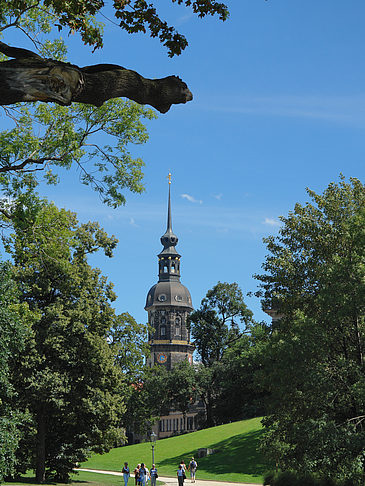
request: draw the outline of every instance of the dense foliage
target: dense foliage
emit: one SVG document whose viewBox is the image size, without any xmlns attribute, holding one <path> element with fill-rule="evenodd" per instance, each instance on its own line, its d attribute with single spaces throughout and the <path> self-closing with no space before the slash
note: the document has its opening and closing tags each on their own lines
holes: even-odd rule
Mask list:
<svg viewBox="0 0 365 486">
<path fill-rule="evenodd" d="M 315 472 L 347 480 L 352 484 L 364 484 L 365 402 L 364 344 L 365 336 L 365 187 L 359 180 L 353 179 L 347 184 L 342 178 L 339 184 L 331 183 L 321 196 L 309 190 L 313 204 L 297 205 L 287 218 L 282 218 L 283 225 L 277 237 L 271 237 L 266 240 L 269 253 L 263 266 L 266 273 L 260 277 L 265 308 L 275 310 L 276 316 L 271 327 L 271 337 L 262 354 L 263 370 L 259 377 L 265 389 L 270 390 L 269 414 L 265 420 L 266 430 L 264 450 L 283 469 L 291 469 L 301 472 Z"/>
<path fill-rule="evenodd" d="M 27 319 L 30 320 L 30 314 L 26 305 L 22 305 L 19 303 L 17 290 L 11 278 L 10 265 L 1 262 L 0 267 L 0 482 L 5 477 L 13 473 L 16 461 L 15 453 L 18 446 L 21 434 L 21 424 L 27 418 L 16 409 L 10 406 L 16 392 L 11 382 L 9 375 L 11 364 L 21 351 L 28 333 L 27 324 Z"/>
<path fill-rule="evenodd" d="M 20 446 L 17 451 L 17 472 L 24 472 L 30 468 L 35 468 L 37 480 L 42 482 L 46 477 L 66 481 L 70 472 L 77 462 L 84 460 L 91 451 L 105 452 L 122 438 L 120 426 L 124 409 L 124 380 L 121 368 L 115 365 L 114 348 L 107 342 L 112 329 L 122 322 L 110 305 L 115 298 L 111 285 L 101 273 L 87 264 L 87 255 L 100 250 L 110 257 L 117 240 L 109 236 L 95 223 L 78 224 L 74 214 L 39 199 L 30 194 L 27 200 L 18 201 L 13 210 L 14 217 L 11 222 L 14 233 L 4 239 L 4 243 L 13 260 L 13 277 L 19 288 L 19 299 L 33 312 L 34 318 L 23 349 L 13 358 L 10 374 L 15 393 L 10 402 L 13 408 L 29 414 L 29 421 L 23 425 Z"/>
<path fill-rule="evenodd" d="M 187 360 L 176 364 L 173 369 L 169 371 L 164 366 L 156 366 L 151 368 L 147 366 L 141 369 L 140 381 L 130 385 L 130 392 L 126 406 L 126 412 L 123 419 L 123 423 L 126 428 L 134 433 L 140 433 L 143 435 L 150 430 L 153 423 L 161 416 L 168 414 L 171 409 L 178 410 L 184 413 L 188 412 L 190 404 L 195 402 L 198 397 L 198 387 L 196 381 L 196 373 L 194 369 Z"/>
<path fill-rule="evenodd" d="M 103 46 L 103 33 L 101 25 L 92 20 L 102 11 L 106 3 L 102 0 L 88 0 L 80 2 L 76 1 L 71 2 L 64 0 L 44 0 L 31 2 L 24 0 L 0 0 L 0 22 L 15 27 L 23 25 L 23 18 L 25 14 L 35 16 L 37 11 L 46 12 L 52 19 L 59 31 L 65 28 L 69 32 L 79 32 L 84 43 L 98 48 Z M 155 6 L 156 2 L 148 2 L 144 0 L 114 0 L 112 9 L 120 27 L 129 33 L 150 32 L 151 37 L 157 37 L 168 49 L 169 56 L 178 55 L 185 49 L 188 43 L 185 37 L 161 18 Z M 228 16 L 228 10 L 225 4 L 212 0 L 171 0 L 171 2 L 190 7 L 195 14 L 202 18 L 208 15 L 218 15 L 221 20 L 226 20 Z"/>
<path fill-rule="evenodd" d="M 299 474 L 292 471 L 285 471 L 283 472 L 273 473 L 269 473 L 265 476 L 264 481 L 264 486 L 353 486 L 353 483 L 351 481 L 341 480 L 335 480 L 330 477 L 318 477 L 317 475 L 307 474 Z"/>
<path fill-rule="evenodd" d="M 262 401 L 265 393 L 256 390 L 253 384 L 253 375 L 259 364 L 256 351 L 262 340 L 267 338 L 265 325 L 255 323 L 252 319 L 252 313 L 247 307 L 244 301 L 242 292 L 236 283 L 226 283 L 218 282 L 212 289 L 208 291 L 199 308 L 189 316 L 189 322 L 192 338 L 201 361 L 197 366 L 195 373 L 196 377 L 196 387 L 205 406 L 206 415 L 204 426 L 211 426 L 256 415 L 262 413 Z"/>
<path fill-rule="evenodd" d="M 196 347 L 196 350 L 204 366 L 209 366 L 222 359 L 224 351 L 238 339 L 242 333 L 241 325 L 247 326 L 252 319 L 252 312 L 247 307 L 243 299 L 243 295 L 241 290 L 235 282 L 231 284 L 218 282 L 212 289 L 207 292 L 206 297 L 202 300 L 200 308 L 189 316 L 189 324 L 192 338 Z"/>
</svg>

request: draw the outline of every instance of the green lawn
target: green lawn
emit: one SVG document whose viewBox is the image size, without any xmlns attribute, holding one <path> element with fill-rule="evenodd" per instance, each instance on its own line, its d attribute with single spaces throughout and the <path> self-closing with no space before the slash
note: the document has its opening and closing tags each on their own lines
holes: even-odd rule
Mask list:
<svg viewBox="0 0 365 486">
<path fill-rule="evenodd" d="M 41 486 L 120 486 L 124 486 L 124 482 L 122 482 L 122 477 L 103 474 L 85 472 L 81 471 L 76 474 L 72 475 L 72 482 L 66 485 L 63 483 L 45 483 Z M 34 478 L 30 476 L 26 477 L 23 477 L 19 480 L 12 482 L 8 482 L 2 483 L 3 485 L 16 486 L 14 485 L 29 486 L 34 486 L 36 483 Z M 129 482 L 128 481 L 128 486 L 134 486 L 134 478 L 131 478 Z"/>
<path fill-rule="evenodd" d="M 260 417 L 248 420 L 232 423 L 179 436 L 157 441 L 155 448 L 155 461 L 160 475 L 175 476 L 177 467 L 182 458 L 187 464 L 192 456 L 197 456 L 198 448 L 207 448 L 218 449 L 217 453 L 198 460 L 197 479 L 210 479 L 220 481 L 262 483 L 264 473 L 271 468 L 258 451 L 259 438 L 262 432 Z M 144 462 L 149 468 L 151 464 L 151 443 L 144 443 L 112 449 L 109 453 L 101 455 L 94 455 L 86 462 L 80 466 L 84 468 L 119 471 L 126 460 L 132 469 L 139 463 Z"/>
</svg>

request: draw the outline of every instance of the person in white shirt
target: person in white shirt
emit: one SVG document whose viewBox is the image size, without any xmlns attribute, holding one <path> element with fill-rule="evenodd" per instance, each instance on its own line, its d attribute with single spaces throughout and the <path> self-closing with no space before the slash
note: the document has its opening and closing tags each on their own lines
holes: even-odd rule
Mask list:
<svg viewBox="0 0 365 486">
<path fill-rule="evenodd" d="M 178 485 L 179 486 L 183 486 L 184 484 L 184 474 L 185 476 L 184 470 L 181 464 L 180 464 L 177 471 Z"/>
<path fill-rule="evenodd" d="M 122 470 L 124 482 L 124 485 L 127 486 L 130 475 L 130 470 L 128 466 L 128 462 L 125 462 Z"/>
</svg>

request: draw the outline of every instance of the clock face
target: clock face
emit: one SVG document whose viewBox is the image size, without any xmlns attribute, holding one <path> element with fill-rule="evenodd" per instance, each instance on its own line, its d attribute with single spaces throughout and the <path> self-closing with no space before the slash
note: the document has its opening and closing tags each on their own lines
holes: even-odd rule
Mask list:
<svg viewBox="0 0 365 486">
<path fill-rule="evenodd" d="M 157 361 L 162 364 L 166 363 L 167 359 L 167 357 L 165 353 L 159 353 L 157 356 Z"/>
</svg>

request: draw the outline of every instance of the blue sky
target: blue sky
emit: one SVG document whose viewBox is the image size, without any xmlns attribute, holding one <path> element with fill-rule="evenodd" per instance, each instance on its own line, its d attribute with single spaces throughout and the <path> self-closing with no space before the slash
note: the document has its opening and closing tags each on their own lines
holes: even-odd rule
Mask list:
<svg viewBox="0 0 365 486">
<path fill-rule="evenodd" d="M 179 238 L 178 250 L 182 255 L 182 282 L 191 292 L 194 306 L 198 307 L 206 292 L 218 281 L 237 282 L 245 292 L 258 290 L 252 275 L 260 272 L 266 253 L 262 238 L 278 232 L 280 215 L 287 215 L 297 202 L 306 203 L 306 186 L 321 193 L 331 181 L 338 181 L 341 172 L 347 177 L 364 178 L 365 129 L 365 31 L 364 27 L 365 3 L 361 0 L 227 0 L 231 15 L 225 24 L 214 18 L 202 20 L 196 18 L 186 9 L 161 0 L 163 14 L 188 37 L 189 47 L 179 58 L 170 59 L 158 41 L 142 35 L 127 35 L 111 23 L 106 22 L 104 49 L 93 54 L 79 43 L 77 36 L 70 37 L 69 61 L 78 64 L 114 63 L 136 70 L 146 77 L 161 77 L 175 73 L 187 82 L 195 99 L 186 105 L 173 106 L 169 112 L 148 123 L 150 138 L 145 145 L 131 148 L 132 153 L 145 161 L 145 192 L 141 195 L 126 194 L 127 205 L 116 210 L 103 206 L 95 193 L 79 184 L 75 173 L 70 173 L 58 187 L 45 189 L 45 193 L 59 205 L 76 211 L 82 221 L 97 220 L 108 232 L 116 235 L 121 241 L 112 261 L 98 256 L 92 260 L 115 285 L 118 312 L 128 311 L 139 321 L 146 322 L 145 298 L 149 289 L 157 280 L 157 254 L 161 249 L 159 238 L 165 232 L 168 188 L 166 176 L 170 170 L 173 175 L 172 193 L 173 227 Z M 268 319 L 256 298 L 246 298 L 257 320 Z"/>
</svg>

